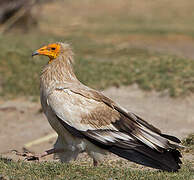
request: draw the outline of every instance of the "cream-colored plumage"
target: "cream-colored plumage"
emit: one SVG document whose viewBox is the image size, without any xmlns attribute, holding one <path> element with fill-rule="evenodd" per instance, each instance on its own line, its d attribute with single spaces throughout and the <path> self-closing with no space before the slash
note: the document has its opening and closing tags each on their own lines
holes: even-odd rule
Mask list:
<svg viewBox="0 0 194 180">
<path fill-rule="evenodd" d="M 43 110 L 49 122 L 58 135 L 58 139 L 54 147 L 57 149 L 62 149 L 58 155 L 61 160 L 65 162 L 76 159 L 78 154 L 85 151 L 93 158 L 95 166 L 102 158 L 108 151 L 137 163 L 159 169 L 170 171 L 175 171 L 180 168 L 179 163 L 181 163 L 179 157 L 181 156 L 177 148 L 180 141 L 175 137 L 164 134 L 159 130 L 148 123 L 136 115 L 127 111 L 101 93 L 89 88 L 81 83 L 76 77 L 73 71 L 72 65 L 73 59 L 73 54 L 68 44 L 60 43 L 55 43 L 44 47 L 35 52 L 34 55 L 41 54 L 46 55 L 50 57 L 50 61 L 43 69 L 40 80 L 41 101 Z"/>
<path fill-rule="evenodd" d="M 105 154 L 104 150 L 97 147 L 85 139 L 81 139 L 74 136 L 65 129 L 58 120 L 57 116 L 62 117 L 70 126 L 72 121 L 75 121 L 75 124 L 80 127 L 81 130 L 87 130 L 87 125 L 79 126 L 82 124 L 79 124 L 81 120 L 80 117 L 81 110 L 85 111 L 95 108 L 95 104 L 91 105 L 94 100 L 83 97 L 76 98 L 80 95 L 72 93 L 70 89 L 76 88 L 82 84 L 77 80 L 71 68 L 73 55 L 69 45 L 60 43 L 61 46 L 66 50 L 66 54 L 62 55 L 56 60 L 49 64 L 44 67 L 40 80 L 40 94 L 42 107 L 45 114 L 48 120 L 52 127 L 58 134 L 58 138 L 54 146 L 56 148 L 61 148 L 65 151 L 62 153 L 58 153 L 57 155 L 62 162 L 68 162 L 71 160 L 75 160 L 80 152 L 87 151 L 89 155 L 93 158 L 95 162 L 99 161 L 102 157 L 101 154 Z M 85 108 L 85 106 L 90 108 L 87 110 Z M 68 61 L 64 60 L 68 58 Z M 76 103 L 80 102 L 80 104 Z M 65 70 L 62 69 L 65 68 Z"/>
</svg>

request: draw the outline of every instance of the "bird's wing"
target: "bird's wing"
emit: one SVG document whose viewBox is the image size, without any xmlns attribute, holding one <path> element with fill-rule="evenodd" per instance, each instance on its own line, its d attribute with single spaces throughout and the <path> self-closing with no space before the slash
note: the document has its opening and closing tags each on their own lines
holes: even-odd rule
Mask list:
<svg viewBox="0 0 194 180">
<path fill-rule="evenodd" d="M 176 145 L 171 144 L 167 139 L 178 143 L 180 141 L 175 137 L 166 135 L 162 136 L 163 134 L 156 128 L 132 113 L 127 112 L 127 111 L 99 92 L 82 85 L 68 84 L 65 86 L 59 86 L 52 91 L 49 95 L 47 100 L 48 104 L 59 119 L 66 127 L 73 131 L 79 131 L 73 134 L 83 134 L 91 140 L 106 145 L 111 145 L 116 144 L 127 148 L 133 145 L 139 145 L 143 144 L 149 147 L 158 151 L 163 151 L 163 149 L 168 149 L 176 147 Z"/>
</svg>

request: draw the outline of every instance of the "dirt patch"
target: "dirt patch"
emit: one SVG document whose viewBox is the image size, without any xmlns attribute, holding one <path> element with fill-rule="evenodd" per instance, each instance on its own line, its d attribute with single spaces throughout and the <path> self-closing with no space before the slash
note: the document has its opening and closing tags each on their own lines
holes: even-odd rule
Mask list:
<svg viewBox="0 0 194 180">
<path fill-rule="evenodd" d="M 0 103 L 0 119 L 1 123 L 0 138 L 0 151 L 1 153 L 14 149 L 21 149 L 24 145 L 26 143 L 33 140 L 46 135 L 54 131 L 51 128 L 43 114 L 39 112 L 41 108 L 39 103 L 34 103 L 26 100 L 20 99 L 19 100 L 9 101 Z"/>
</svg>

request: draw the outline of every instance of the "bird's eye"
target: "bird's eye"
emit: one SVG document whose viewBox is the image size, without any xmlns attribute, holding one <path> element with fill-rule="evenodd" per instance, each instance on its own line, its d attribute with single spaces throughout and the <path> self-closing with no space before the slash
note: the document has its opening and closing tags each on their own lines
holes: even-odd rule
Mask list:
<svg viewBox="0 0 194 180">
<path fill-rule="evenodd" d="M 51 50 L 55 50 L 57 48 L 52 47 Z"/>
</svg>

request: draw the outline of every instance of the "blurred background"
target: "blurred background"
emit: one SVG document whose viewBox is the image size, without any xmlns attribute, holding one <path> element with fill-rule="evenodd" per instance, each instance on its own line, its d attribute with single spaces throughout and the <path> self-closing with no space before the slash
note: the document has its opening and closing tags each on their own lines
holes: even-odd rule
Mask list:
<svg viewBox="0 0 194 180">
<path fill-rule="evenodd" d="M 6 155 L 12 158 L 17 158 L 8 151 L 12 149 L 22 149 L 25 144 L 44 136 L 51 135 L 53 131 L 42 113 L 39 101 L 39 77 L 42 67 L 49 60 L 45 57 L 39 57 L 31 58 L 32 52 L 44 45 L 58 41 L 70 43 L 75 54 L 75 70 L 78 77 L 83 83 L 93 88 L 100 90 L 129 110 L 138 114 L 164 132 L 178 137 L 182 139 L 187 138 L 184 142 L 188 142 L 189 147 L 193 147 L 194 143 L 193 137 L 194 129 L 194 23 L 194 0 L 178 0 L 174 1 L 168 0 L 148 0 L 144 1 L 138 0 L 119 0 L 115 1 L 109 0 L 81 0 L 77 1 L 67 0 L 0 0 L 0 123 L 0 154 Z M 56 137 L 29 147 L 32 152 L 41 152 L 47 148 L 51 147 Z M 193 148 L 184 154 L 186 158 L 193 162 Z"/>
</svg>

